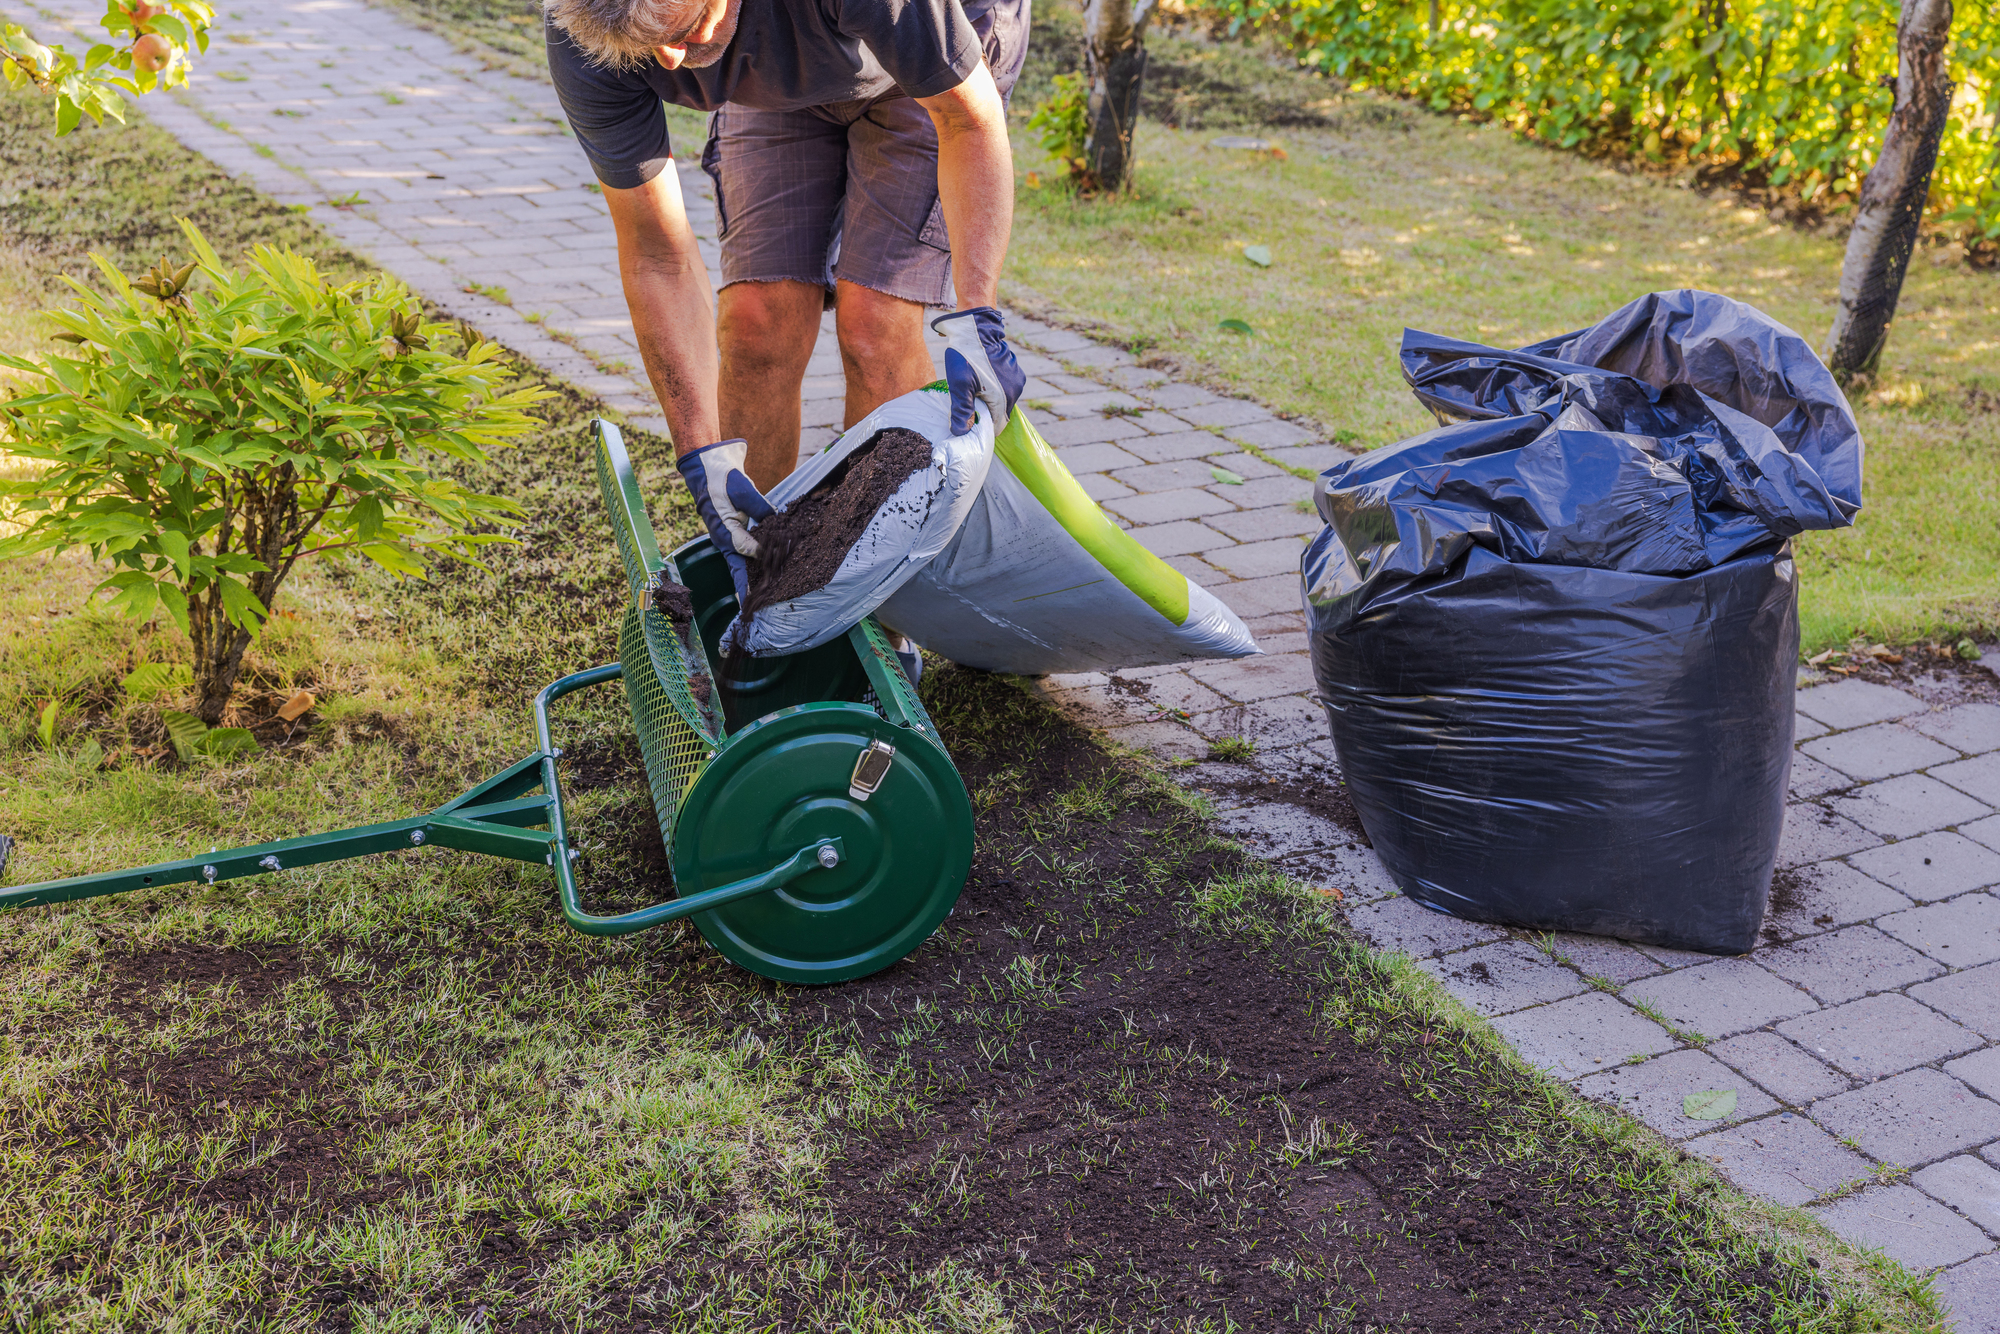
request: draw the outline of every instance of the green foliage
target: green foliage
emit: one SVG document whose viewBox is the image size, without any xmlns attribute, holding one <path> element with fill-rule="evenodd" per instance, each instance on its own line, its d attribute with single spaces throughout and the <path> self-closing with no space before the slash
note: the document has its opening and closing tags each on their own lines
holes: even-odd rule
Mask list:
<svg viewBox="0 0 2000 1334">
<path fill-rule="evenodd" d="M 168 690 L 192 684 L 192 672 L 186 665 L 149 662 L 139 665 L 123 679 L 122 688 L 129 697 L 142 701 L 149 700 Z"/>
<path fill-rule="evenodd" d="M 107 116 L 123 122 L 123 92 L 139 95 L 159 89 L 171 89 L 185 84 L 193 51 L 206 52 L 214 9 L 202 0 L 109 0 L 101 24 L 117 42 L 92 45 L 80 62 L 62 46 L 38 43 L 21 25 L 0 24 L 0 65 L 11 88 L 30 86 L 54 97 L 58 137 L 75 130 L 86 115 L 99 124 Z"/>
<path fill-rule="evenodd" d="M 168 710 L 161 713 L 161 721 L 179 758 L 185 763 L 198 754 L 225 760 L 258 750 L 259 746 L 249 729 L 238 727 L 212 728 L 200 719 L 185 712 Z"/>
<path fill-rule="evenodd" d="M 1084 154 L 1089 131 L 1089 90 L 1086 76 L 1080 72 L 1054 76 L 1054 93 L 1035 108 L 1028 121 L 1028 128 L 1039 135 L 1039 141 L 1048 155 L 1062 162 L 1073 179 L 1082 179 L 1087 172 Z"/>
<path fill-rule="evenodd" d="M 1884 80 L 1896 75 L 1896 6 L 1859 0 L 1615 0 L 1362 0 L 1214 0 L 1235 29 L 1254 23 L 1285 32 L 1308 64 L 1357 84 L 1415 97 L 1436 108 L 1480 113 L 1555 145 L 1726 164 L 1812 199 L 1853 192 L 1874 159 L 1894 98 Z M 1959 91 L 1932 184 L 1931 211 L 1977 237 L 2000 239 L 2000 10 L 1987 5 L 1959 5 L 1950 58 Z"/>
<path fill-rule="evenodd" d="M 144 621 L 162 607 L 194 643 L 203 718 L 217 723 L 242 657 L 285 577 L 305 556 L 358 553 L 397 576 L 424 575 L 434 556 L 472 561 L 520 511 L 512 501 L 474 492 L 436 470 L 438 461 L 478 462 L 488 447 L 534 428 L 528 409 L 547 393 L 537 388 L 503 389 L 513 373 L 496 345 L 473 339 L 461 355 L 432 345 L 449 330 L 424 323 L 409 291 L 386 275 L 338 287 L 293 251 L 258 246 L 245 269 L 227 269 L 196 227 L 182 224 L 197 257 L 195 266 L 161 264 L 134 284 L 99 257 L 109 296 L 72 281 L 80 305 L 46 313 L 77 353 L 39 362 L 12 355 L 0 360 L 28 383 L 0 406 L 0 446 L 44 468 L 0 489 L 22 531 L 0 543 L 0 556 L 81 547 L 113 567 L 99 588 L 123 614 Z M 198 269 L 208 289 L 190 288 Z"/>
</svg>

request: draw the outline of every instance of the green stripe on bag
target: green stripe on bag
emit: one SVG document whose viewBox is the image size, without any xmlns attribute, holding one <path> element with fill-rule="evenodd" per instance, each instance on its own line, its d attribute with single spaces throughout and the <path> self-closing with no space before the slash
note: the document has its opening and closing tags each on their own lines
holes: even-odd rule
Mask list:
<svg viewBox="0 0 2000 1334">
<path fill-rule="evenodd" d="M 996 455 L 1073 539 L 1132 592 L 1177 627 L 1186 625 L 1190 606 L 1189 581 L 1118 527 L 1089 496 L 1017 407 L 995 442 Z"/>
</svg>

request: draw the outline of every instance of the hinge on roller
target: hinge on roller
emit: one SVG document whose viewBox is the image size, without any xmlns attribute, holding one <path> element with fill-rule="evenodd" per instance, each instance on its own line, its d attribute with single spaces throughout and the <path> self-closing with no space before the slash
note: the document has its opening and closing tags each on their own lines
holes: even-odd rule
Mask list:
<svg viewBox="0 0 2000 1334">
<path fill-rule="evenodd" d="M 895 746 L 875 739 L 858 757 L 850 780 L 849 795 L 854 800 L 864 802 L 877 790 L 888 772 L 895 753 Z"/>
</svg>

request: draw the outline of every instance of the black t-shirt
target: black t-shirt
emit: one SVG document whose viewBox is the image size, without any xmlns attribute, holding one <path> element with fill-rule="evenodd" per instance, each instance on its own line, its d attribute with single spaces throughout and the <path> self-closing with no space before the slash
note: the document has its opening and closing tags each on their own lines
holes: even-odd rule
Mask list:
<svg viewBox="0 0 2000 1334">
<path fill-rule="evenodd" d="M 983 53 L 1003 91 L 1010 89 L 1025 54 L 1029 0 L 771 0 L 742 0 L 736 33 L 719 61 L 704 68 L 669 71 L 654 62 L 626 71 L 598 66 L 557 27 L 546 25 L 551 76 L 564 110 L 600 181 L 614 188 L 631 189 L 659 174 L 671 156 L 661 101 L 707 111 L 731 102 L 765 110 L 794 110 L 902 94 L 922 99 L 956 88 L 979 67 Z"/>
</svg>

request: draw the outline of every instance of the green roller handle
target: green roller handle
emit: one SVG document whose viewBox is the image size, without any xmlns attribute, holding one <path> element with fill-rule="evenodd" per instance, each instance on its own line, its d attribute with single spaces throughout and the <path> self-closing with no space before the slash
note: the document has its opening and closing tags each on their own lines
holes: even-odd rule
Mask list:
<svg viewBox="0 0 2000 1334">
<path fill-rule="evenodd" d="M 602 936 L 624 934 L 685 917 L 781 887 L 814 870 L 835 868 L 843 860 L 842 839 L 825 837 L 803 847 L 784 862 L 757 875 L 696 894 L 615 916 L 596 916 L 583 911 L 568 856 L 553 858 L 565 919 L 580 933 Z M 622 664 L 613 663 L 560 679 L 544 688 L 533 700 L 538 742 L 541 746 L 542 786 L 550 796 L 547 816 L 555 847 L 567 849 L 565 818 L 547 709 L 556 700 L 576 690 L 622 678 Z"/>
<path fill-rule="evenodd" d="M 434 811 L 394 821 L 244 847 L 137 868 L 38 883 L 0 891 L 0 910 L 57 903 L 185 883 L 213 883 L 413 847 L 438 846 L 551 866 L 556 873 L 566 920 L 579 931 L 594 935 L 620 935 L 696 914 L 785 885 L 815 870 L 837 866 L 844 858 L 841 838 L 824 838 L 807 845 L 778 865 L 749 878 L 618 916 L 596 916 L 582 910 L 570 862 L 562 800 L 548 718 L 548 704 L 576 690 L 621 678 L 622 665 L 610 664 L 565 677 L 544 688 L 533 701 L 540 749 Z M 525 827 L 547 823 L 546 830 Z"/>
</svg>

